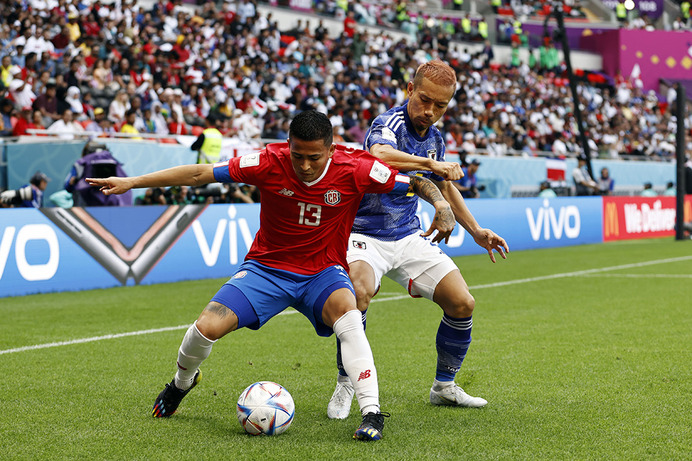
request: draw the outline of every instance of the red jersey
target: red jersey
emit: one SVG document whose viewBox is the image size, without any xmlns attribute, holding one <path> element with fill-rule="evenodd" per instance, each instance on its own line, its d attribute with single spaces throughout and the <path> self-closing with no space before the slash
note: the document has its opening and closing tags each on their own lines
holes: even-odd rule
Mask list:
<svg viewBox="0 0 692 461">
<path fill-rule="evenodd" d="M 358 206 L 365 193 L 386 193 L 396 190 L 403 194 L 408 191 L 409 177 L 400 174 L 365 151 L 338 146 L 320 178 L 310 183 L 305 183 L 298 178 L 293 169 L 288 143 L 277 143 L 269 145 L 260 152 L 230 159 L 214 165 L 214 178 L 220 182 L 240 182 L 257 185 L 261 192 L 260 228 L 246 257 L 268 266 L 305 275 L 315 274 L 326 268 L 337 264 L 346 268 L 347 242 Z"/>
</svg>

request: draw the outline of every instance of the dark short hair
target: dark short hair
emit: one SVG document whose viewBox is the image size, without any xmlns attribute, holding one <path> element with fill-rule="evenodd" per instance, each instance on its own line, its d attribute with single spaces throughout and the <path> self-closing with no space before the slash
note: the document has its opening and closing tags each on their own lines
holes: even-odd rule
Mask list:
<svg viewBox="0 0 692 461">
<path fill-rule="evenodd" d="M 45 174 L 39 171 L 38 171 L 30 178 L 30 183 L 36 186 L 39 186 L 42 181 L 44 181 L 48 182 L 49 180 L 48 176 Z"/>
<path fill-rule="evenodd" d="M 333 134 L 332 125 L 328 117 L 324 114 L 314 110 L 310 110 L 299 113 L 292 121 L 289 128 L 289 138 L 295 138 L 304 141 L 308 141 L 323 140 L 325 146 L 331 145 L 333 141 Z"/>
</svg>

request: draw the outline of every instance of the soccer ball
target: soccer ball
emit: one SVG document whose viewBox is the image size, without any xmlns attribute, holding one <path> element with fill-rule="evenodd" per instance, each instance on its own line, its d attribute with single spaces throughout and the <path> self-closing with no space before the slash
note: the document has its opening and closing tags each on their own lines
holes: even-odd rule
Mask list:
<svg viewBox="0 0 692 461">
<path fill-rule="evenodd" d="M 237 403 L 237 416 L 241 425 L 248 434 L 255 435 L 277 435 L 286 431 L 294 419 L 295 407 L 294 402 L 289 392 L 279 384 L 268 381 L 261 381 L 252 384 L 246 388 L 240 396 Z"/>
</svg>

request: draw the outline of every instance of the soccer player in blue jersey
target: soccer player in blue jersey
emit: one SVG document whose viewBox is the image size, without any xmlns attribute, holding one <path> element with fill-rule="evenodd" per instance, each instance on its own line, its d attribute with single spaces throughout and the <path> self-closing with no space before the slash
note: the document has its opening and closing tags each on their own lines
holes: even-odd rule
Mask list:
<svg viewBox="0 0 692 461">
<path fill-rule="evenodd" d="M 363 324 L 368 306 L 378 289 L 384 275 L 398 282 L 414 297 L 426 297 L 442 307 L 443 313 L 436 339 L 438 356 L 436 374 L 430 393 L 431 404 L 482 408 L 488 401 L 470 396 L 454 382 L 471 342 L 472 314 L 476 303 L 463 277 L 453 261 L 432 242 L 421 235 L 420 223 L 416 213 L 417 197 L 386 194 L 366 194 L 359 207 L 349 241 L 348 255 L 349 273 L 355 289 L 358 309 L 363 313 Z M 366 136 L 364 149 L 396 169 L 428 177 L 436 183 L 451 207 L 456 219 L 473 238 L 476 243 L 487 250 L 491 260 L 495 262 L 494 249 L 504 258 L 509 249 L 505 240 L 489 229 L 482 228 L 468 210 L 461 195 L 451 182 L 462 176 L 458 163 L 444 161 L 445 143 L 442 135 L 434 125 L 444 113 L 456 90 L 456 75 L 453 69 L 441 61 L 436 60 L 421 65 L 407 88 L 409 99 L 403 106 L 392 108 L 375 119 Z M 349 415 L 354 388 L 341 364 L 341 349 L 337 338 L 337 363 L 339 370 L 336 388 L 328 406 L 329 418 L 343 419 Z"/>
</svg>

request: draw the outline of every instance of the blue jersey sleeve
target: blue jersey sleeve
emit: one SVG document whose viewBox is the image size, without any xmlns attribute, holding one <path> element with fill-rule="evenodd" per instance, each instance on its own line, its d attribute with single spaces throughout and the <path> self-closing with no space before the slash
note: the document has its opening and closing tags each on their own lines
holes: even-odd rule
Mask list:
<svg viewBox="0 0 692 461">
<path fill-rule="evenodd" d="M 220 183 L 228 183 L 235 182 L 233 178 L 230 176 L 230 172 L 229 161 L 225 161 L 221 162 L 213 164 L 213 172 L 215 180 Z"/>
<path fill-rule="evenodd" d="M 398 173 L 395 178 L 395 183 L 394 187 L 390 193 L 394 195 L 406 195 L 409 193 L 410 181 L 410 177 L 402 173 Z"/>
<path fill-rule="evenodd" d="M 395 134 L 388 126 L 381 124 L 376 120 L 369 129 L 364 142 L 364 149 L 369 151 L 372 146 L 378 144 L 388 145 L 398 150 L 397 140 Z"/>
</svg>

